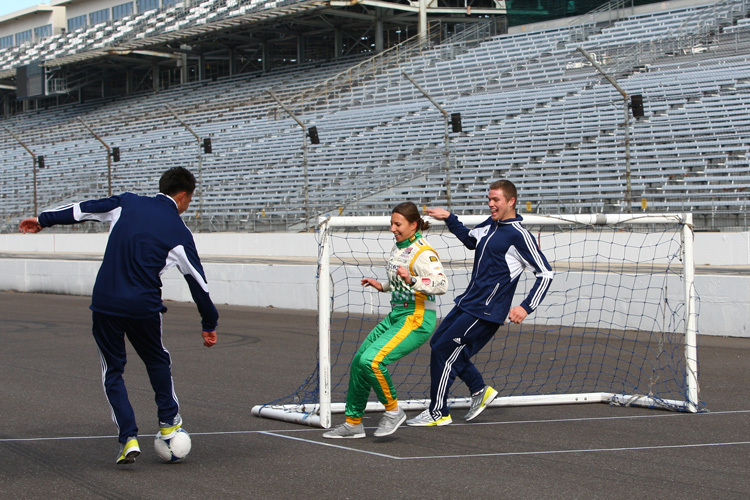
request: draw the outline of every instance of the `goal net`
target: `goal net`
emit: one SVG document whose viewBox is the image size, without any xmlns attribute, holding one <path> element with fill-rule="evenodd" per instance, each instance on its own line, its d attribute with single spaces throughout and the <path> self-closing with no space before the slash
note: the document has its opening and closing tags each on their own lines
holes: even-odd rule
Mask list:
<svg viewBox="0 0 750 500">
<path fill-rule="evenodd" d="M 500 393 L 491 406 L 535 405 L 601 402 L 618 405 L 632 405 L 698 412 L 697 301 L 694 285 L 692 215 L 603 214 L 538 216 L 526 214 L 523 225 L 532 232 L 556 274 L 544 302 L 521 325 L 505 324 L 473 360 L 487 382 Z M 321 219 L 319 234 L 319 339 L 317 364 L 312 373 L 290 396 L 252 408 L 253 415 L 329 428 L 332 414 L 344 412 L 350 361 L 369 331 L 390 311 L 390 295 L 359 284 L 364 276 L 386 281 L 385 264 L 395 240 L 389 231 L 389 217 L 331 217 Z M 450 292 L 438 297 L 438 320 L 453 307 L 453 299 L 468 287 L 474 255 L 438 221 L 431 220 L 432 226 L 424 235 L 440 256 L 450 282 Z M 429 406 L 429 343 L 389 366 L 401 408 L 416 410 Z M 468 389 L 457 379 L 448 402 L 454 408 L 469 407 Z M 518 305 L 536 280 L 529 269 L 520 278 L 513 305 Z M 482 222 L 486 216 L 458 216 L 468 228 Z M 367 411 L 383 410 L 373 391 Z"/>
</svg>

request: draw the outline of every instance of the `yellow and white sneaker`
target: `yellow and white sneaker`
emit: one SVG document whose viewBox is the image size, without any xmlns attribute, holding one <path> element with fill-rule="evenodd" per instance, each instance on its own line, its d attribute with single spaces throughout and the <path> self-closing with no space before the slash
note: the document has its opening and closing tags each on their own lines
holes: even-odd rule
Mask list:
<svg viewBox="0 0 750 500">
<path fill-rule="evenodd" d="M 134 436 L 130 437 L 122 447 L 118 456 L 116 463 L 121 465 L 134 463 L 136 458 L 140 455 L 140 450 L 137 438 Z"/>
<path fill-rule="evenodd" d="M 435 419 L 428 408 L 421 413 L 415 417 L 411 419 L 406 421 L 406 426 L 443 426 L 452 423 L 452 419 L 450 415 L 442 416 L 438 417 L 440 418 Z"/>
<path fill-rule="evenodd" d="M 171 439 L 175 434 L 182 426 L 182 421 L 181 417 L 178 413 L 172 420 L 171 422 L 159 422 L 160 432 L 160 437 L 165 440 Z"/>
<path fill-rule="evenodd" d="M 498 394 L 496 390 L 487 385 L 483 390 L 476 395 L 472 396 L 470 409 L 465 416 L 465 421 L 470 421 L 476 417 L 495 399 Z"/>
</svg>

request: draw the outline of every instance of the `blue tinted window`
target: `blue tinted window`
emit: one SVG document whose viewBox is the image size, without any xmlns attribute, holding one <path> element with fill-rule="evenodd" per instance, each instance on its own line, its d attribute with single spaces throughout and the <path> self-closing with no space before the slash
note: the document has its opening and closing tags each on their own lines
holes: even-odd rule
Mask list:
<svg viewBox="0 0 750 500">
<path fill-rule="evenodd" d="M 102 9 L 102 10 L 90 13 L 89 16 L 89 24 L 94 25 L 110 21 L 109 20 L 109 9 Z"/>
<path fill-rule="evenodd" d="M 82 15 L 69 19 L 67 23 L 68 27 L 68 32 L 72 32 L 79 28 L 86 26 L 86 15 Z"/>
<path fill-rule="evenodd" d="M 32 31 L 30 30 L 26 30 L 15 35 L 15 41 L 17 46 L 23 44 L 24 42 L 31 41 L 32 37 Z"/>
<path fill-rule="evenodd" d="M 112 16 L 113 20 L 118 20 L 129 15 L 133 12 L 133 4 L 129 2 L 112 7 Z"/>
<path fill-rule="evenodd" d="M 140 13 L 151 10 L 159 9 L 159 0 L 137 0 L 137 12 Z"/>
<path fill-rule="evenodd" d="M 44 26 L 38 27 L 34 29 L 34 36 L 35 40 L 40 40 L 44 38 L 52 36 L 52 25 L 50 24 Z"/>
</svg>

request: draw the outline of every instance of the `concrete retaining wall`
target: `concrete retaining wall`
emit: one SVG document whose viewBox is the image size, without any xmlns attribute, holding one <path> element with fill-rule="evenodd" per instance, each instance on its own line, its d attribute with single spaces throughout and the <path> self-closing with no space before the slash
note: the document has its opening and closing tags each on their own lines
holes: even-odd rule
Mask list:
<svg viewBox="0 0 750 500">
<path fill-rule="evenodd" d="M 315 234 L 307 233 L 233 234 L 195 234 L 196 244 L 202 257 L 214 301 L 218 304 L 315 310 L 317 306 L 317 243 Z M 0 290 L 85 295 L 90 293 L 106 243 L 107 234 L 67 234 L 42 233 L 33 235 L 0 235 Z M 712 335 L 750 337 L 750 273 L 741 266 L 750 266 L 750 232 L 738 233 L 696 233 L 695 238 L 696 266 L 715 266 L 716 274 L 704 267 L 696 277 L 696 289 L 700 297 L 699 330 L 701 334 Z M 174 268 L 163 275 L 163 295 L 166 300 L 190 301 L 190 295 L 181 275 Z M 453 295 L 441 297 L 443 315 L 449 309 Z M 733 266 L 741 269 L 736 274 L 728 273 L 720 266 Z M 462 291 L 460 284 L 455 282 L 458 292 Z M 559 287 L 566 285 L 558 281 L 555 285 Z M 69 254 L 77 254 L 74 259 Z"/>
</svg>

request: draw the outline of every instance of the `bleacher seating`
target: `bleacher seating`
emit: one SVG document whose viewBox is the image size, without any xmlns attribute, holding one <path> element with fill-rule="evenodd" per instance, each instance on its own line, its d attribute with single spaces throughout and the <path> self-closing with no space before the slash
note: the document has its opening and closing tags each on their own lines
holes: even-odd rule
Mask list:
<svg viewBox="0 0 750 500">
<path fill-rule="evenodd" d="M 348 60 L 187 84 L 159 92 L 24 113 L 3 121 L 45 158 L 48 167 L 37 172 L 39 209 L 70 201 L 107 195 L 107 152 L 78 121 L 79 116 L 112 146 L 121 147 L 122 162 L 113 164 L 113 190 L 152 193 L 160 172 L 173 165 L 189 166 L 204 181 L 187 216 L 212 230 L 259 230 L 300 228 L 302 218 L 327 213 L 384 214 L 396 203 L 408 199 L 422 205 L 449 205 L 457 213 L 483 211 L 488 182 L 505 176 L 519 186 L 521 207 L 543 212 L 584 212 L 640 210 L 644 198 L 651 212 L 693 211 L 699 214 L 736 214 L 747 210 L 750 188 L 750 25 L 732 0 L 717 5 L 687 8 L 622 19 L 579 43 L 567 28 L 492 37 L 474 45 L 444 43 L 396 65 L 382 67 L 352 85 L 322 86 L 358 61 Z M 252 4 L 238 1 L 209 0 L 185 10 L 191 13 L 175 19 L 154 10 L 121 22 L 50 39 L 37 52 L 50 55 L 69 53 L 80 44 L 91 47 L 131 30 L 148 37 L 147 30 L 166 31 L 191 15 L 190 22 L 226 15 Z M 0 207 L 8 228 L 32 210 L 31 156 L 16 142 L 5 135 L 0 146 Z M 576 51 L 579 45 L 601 58 L 623 50 L 642 55 L 625 72 L 618 66 L 617 81 L 630 94 L 643 94 L 646 116 L 628 121 L 629 158 L 625 150 L 625 103 L 621 95 Z M 449 156 L 445 155 L 445 120 L 403 75 L 405 71 L 450 112 L 461 112 L 464 132 L 449 134 Z M 266 93 L 272 88 L 309 125 L 317 125 L 321 144 L 305 146 L 301 127 Z M 700 38 L 700 51 L 653 43 L 657 40 L 672 40 L 675 33 L 703 32 L 707 22 L 715 28 L 711 39 Z M 202 154 L 194 137 L 173 117 L 168 104 L 203 137 L 213 138 L 213 154 Z M 0 52 L 0 67 L 23 56 Z M 625 188 L 628 169 L 632 189 L 628 208 Z M 632 49 L 647 45 L 649 52 Z"/>
</svg>

